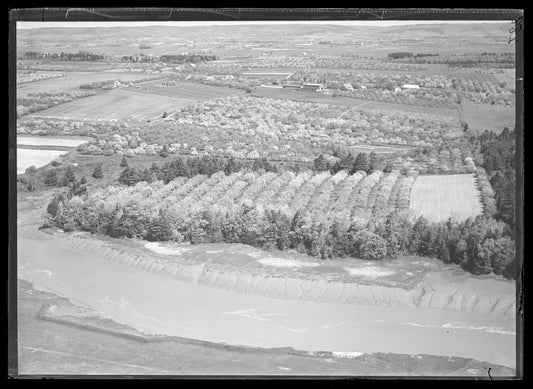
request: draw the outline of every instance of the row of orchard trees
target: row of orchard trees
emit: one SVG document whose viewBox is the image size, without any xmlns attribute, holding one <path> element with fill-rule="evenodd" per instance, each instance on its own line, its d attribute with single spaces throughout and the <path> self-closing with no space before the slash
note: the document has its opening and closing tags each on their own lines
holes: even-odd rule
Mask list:
<svg viewBox="0 0 533 389">
<path fill-rule="evenodd" d="M 245 145 L 253 140 L 261 145 L 257 148 L 280 148 L 285 144 L 302 143 L 309 146 L 313 144 L 322 145 L 327 141 L 345 145 L 374 143 L 379 144 L 394 144 L 427 147 L 436 146 L 455 138 L 459 138 L 463 136 L 459 121 L 452 117 L 409 112 L 377 110 L 354 110 L 347 112 L 345 107 L 323 104 L 299 102 L 276 99 L 235 96 L 211 100 L 180 108 L 173 122 L 181 129 L 188 125 L 196 129 L 195 137 L 200 133 L 210 140 L 209 144 L 216 148 L 218 139 L 241 141 Z"/>
<path fill-rule="evenodd" d="M 98 208 L 103 207 L 110 211 L 116 207 L 125 209 L 133 203 L 138 203 L 147 214 L 157 214 L 159 208 L 166 204 L 174 216 L 173 220 L 179 225 L 186 224 L 189 216 L 206 209 L 225 211 L 238 209 L 242 205 L 265 210 L 271 209 L 291 217 L 298 211 L 307 211 L 312 222 L 339 222 L 346 227 L 355 222 L 362 226 L 373 216 L 384 218 L 391 212 L 399 209 L 391 199 L 392 191 L 401 176 L 398 172 L 385 173 L 377 171 L 369 175 L 362 171 L 350 175 L 345 170 L 332 174 L 327 171 L 314 173 L 310 171 L 296 173 L 289 170 L 279 173 L 259 171 L 255 172 L 247 169 L 228 175 L 222 170 L 210 175 L 199 174 L 192 177 L 178 176 L 166 184 L 160 180 L 151 183 L 141 182 L 134 185 L 100 188 L 88 194 L 84 201 Z M 407 197 L 410 188 L 405 187 Z M 145 193 L 150 201 L 144 200 Z M 406 206 L 400 209 L 406 211 Z"/>
<path fill-rule="evenodd" d="M 312 217 L 312 212 L 301 208 L 291 216 L 280 210 L 242 205 L 230 208 L 200 206 L 196 201 L 207 197 L 204 203 L 216 203 L 218 195 L 226 188 L 233 188 L 243 177 L 239 176 L 229 177 L 218 173 L 210 178 L 197 176 L 186 182 L 177 180 L 165 186 L 160 182 L 151 186 L 145 184 L 132 187 L 109 187 L 84 197 L 76 196 L 66 193 L 56 196 L 54 209 L 47 214 L 48 222 L 67 231 L 78 229 L 118 237 L 134 237 L 155 241 L 173 240 L 178 242 L 187 241 L 194 244 L 222 242 L 247 244 L 263 248 L 284 250 L 291 249 L 324 259 L 334 257 L 355 257 L 373 260 L 392 259 L 404 254 L 413 254 L 437 258 L 447 263 L 457 263 L 467 270 L 479 274 L 496 273 L 511 277 L 515 276 L 515 245 L 508 232 L 508 225 L 483 216 L 458 223 L 450 220 L 446 223 L 431 224 L 422 217 L 414 221 L 393 212 L 385 218 L 377 218 L 364 223 L 354 222 L 346 226 L 336 221 L 326 222 Z M 159 201 L 160 196 L 182 196 L 180 202 L 172 206 L 168 201 Z M 203 190 L 210 193 L 210 188 L 216 188 L 214 194 L 202 195 Z M 184 209 L 194 212 L 183 215 Z M 194 179 L 194 185 L 188 185 Z M 116 202 L 121 197 L 121 204 Z"/>
<path fill-rule="evenodd" d="M 18 117 L 30 113 L 36 112 L 42 110 L 77 99 L 94 95 L 94 92 L 84 91 L 64 91 L 66 92 L 54 93 L 46 93 L 48 92 L 41 93 L 29 94 L 24 97 L 17 98 L 17 113 Z"/>
</svg>

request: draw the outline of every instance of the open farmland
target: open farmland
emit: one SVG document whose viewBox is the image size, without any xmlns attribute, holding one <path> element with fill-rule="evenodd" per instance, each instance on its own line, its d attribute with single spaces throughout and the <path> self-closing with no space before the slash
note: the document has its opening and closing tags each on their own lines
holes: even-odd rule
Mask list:
<svg viewBox="0 0 533 389">
<path fill-rule="evenodd" d="M 50 78 L 25 84 L 19 85 L 17 88 L 17 93 L 18 97 L 23 97 L 30 93 L 58 93 L 73 89 L 79 89 L 80 85 L 87 84 L 99 81 L 117 80 L 118 79 L 125 81 L 135 81 L 151 77 L 145 73 L 125 72 L 118 73 L 100 72 L 68 72 L 62 77 Z"/>
<path fill-rule="evenodd" d="M 146 120 L 160 118 L 165 111 L 169 112 L 194 102 L 194 100 L 176 97 L 161 96 L 143 93 L 138 93 L 134 91 L 125 89 L 117 89 L 100 95 L 74 101 L 67 103 L 39 112 L 38 117 L 73 119 L 91 119 L 114 120 Z"/>
<path fill-rule="evenodd" d="M 463 101 L 459 113 L 463 120 L 468 123 L 469 127 L 477 132 L 482 132 L 487 130 L 499 133 L 506 127 L 513 129 L 515 125 L 516 115 L 516 111 L 515 106 L 482 104 L 469 101 Z"/>
<path fill-rule="evenodd" d="M 457 175 L 428 175 L 418 176 L 412 188 L 410 203 L 410 208 L 414 215 L 419 216 L 423 216 L 427 219 L 434 222 L 445 221 L 450 217 L 459 220 L 464 220 L 470 217 L 474 217 L 481 214 L 483 209 L 480 199 L 480 194 L 473 174 L 461 174 Z"/>
<path fill-rule="evenodd" d="M 458 117 L 457 110 L 453 109 L 432 107 L 417 105 L 392 103 L 362 99 L 350 97 L 338 96 L 330 96 L 317 92 L 311 92 L 278 88 L 257 87 L 252 93 L 253 96 L 274 98 L 305 102 L 310 102 L 335 105 L 353 107 L 359 107 L 356 109 L 367 109 L 400 110 L 400 111 L 438 115 L 443 115 L 453 117 Z"/>
<path fill-rule="evenodd" d="M 43 166 L 47 164 L 52 160 L 66 153 L 66 151 L 56 150 L 37 150 L 31 149 L 17 148 L 17 174 L 22 174 L 29 167 L 33 165 L 38 168 Z"/>
<path fill-rule="evenodd" d="M 155 80 L 141 83 L 135 86 L 130 87 L 129 90 L 141 93 L 145 93 L 157 95 L 174 97 L 196 101 L 208 100 L 214 98 L 230 96 L 245 93 L 242 91 L 237 89 L 231 88 L 176 81 Z"/>
</svg>

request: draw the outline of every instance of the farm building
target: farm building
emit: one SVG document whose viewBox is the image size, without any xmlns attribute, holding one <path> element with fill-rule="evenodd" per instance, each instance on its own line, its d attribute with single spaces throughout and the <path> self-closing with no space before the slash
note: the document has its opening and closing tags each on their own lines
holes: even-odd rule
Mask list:
<svg viewBox="0 0 533 389">
<path fill-rule="evenodd" d="M 351 83 L 347 83 L 343 84 L 343 86 L 344 90 L 351 91 L 355 90 L 354 89 Z"/>
<path fill-rule="evenodd" d="M 302 89 L 312 91 L 322 91 L 324 88 L 323 84 L 309 83 L 305 83 L 304 85 L 303 83 Z"/>
<path fill-rule="evenodd" d="M 404 84 L 403 86 L 402 84 L 402 89 L 413 90 L 419 90 L 420 88 L 420 86 L 419 85 L 409 84 Z"/>
<path fill-rule="evenodd" d="M 283 85 L 283 88 L 292 89 L 300 89 L 301 87 L 301 85 L 299 84 L 292 83 L 288 83 Z"/>
<path fill-rule="evenodd" d="M 111 89 L 115 89 L 122 85 L 119 80 L 115 80 L 112 84 L 110 83 L 103 86 L 102 89 L 108 90 Z"/>
</svg>

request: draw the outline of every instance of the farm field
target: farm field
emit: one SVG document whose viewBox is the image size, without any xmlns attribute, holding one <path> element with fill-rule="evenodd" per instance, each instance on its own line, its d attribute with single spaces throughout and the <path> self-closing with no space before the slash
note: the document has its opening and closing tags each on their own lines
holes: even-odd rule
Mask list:
<svg viewBox="0 0 533 389">
<path fill-rule="evenodd" d="M 71 151 L 77 146 L 93 139 L 89 137 L 50 137 L 28 136 L 17 136 L 17 174 L 22 174 L 29 167 L 33 165 L 38 168 L 46 165 L 52 160 Z"/>
<path fill-rule="evenodd" d="M 75 147 L 83 143 L 93 140 L 93 138 L 89 137 L 56 137 L 48 136 L 44 137 L 26 136 L 17 136 L 17 146 L 54 146 Z"/>
<path fill-rule="evenodd" d="M 515 88 L 516 69 L 500 69 L 502 70 L 496 73 L 495 72 L 495 76 L 500 82 L 504 82 L 506 83 L 508 87 Z"/>
<path fill-rule="evenodd" d="M 461 174 L 459 175 L 426 175 L 418 176 L 412 188 L 409 207 L 415 216 L 423 216 L 430 221 L 436 222 L 445 221 L 450 217 L 460 221 L 482 214 L 483 208 L 480 199 L 480 194 L 473 174 Z"/>
<path fill-rule="evenodd" d="M 516 114 L 515 106 L 481 104 L 463 100 L 459 113 L 463 119 L 468 123 L 469 127 L 477 132 L 482 132 L 487 130 L 499 133 L 506 127 L 512 130 L 515 126 Z"/>
<path fill-rule="evenodd" d="M 117 89 L 98 95 L 59 105 L 43 111 L 38 112 L 34 117 L 39 117 L 73 119 L 91 119 L 114 120 L 146 120 L 160 118 L 165 111 L 170 112 L 195 101 L 185 98 L 162 96 L 144 93 L 138 93 L 132 90 L 124 89 Z"/>
<path fill-rule="evenodd" d="M 80 85 L 94 82 L 120 79 L 124 81 L 134 81 L 144 79 L 150 76 L 145 73 L 124 72 L 120 73 L 96 72 L 68 72 L 64 77 L 52 78 L 20 85 L 17 88 L 17 93 L 18 97 L 23 97 L 30 93 L 58 93 L 73 89 L 79 89 Z"/>
<path fill-rule="evenodd" d="M 43 166 L 47 164 L 52 160 L 62 155 L 67 153 L 66 151 L 54 150 L 37 150 L 29 149 L 17 148 L 17 174 L 23 174 L 27 168 L 33 165 L 38 168 Z"/>
<path fill-rule="evenodd" d="M 242 75 L 248 78 L 265 78 L 279 80 L 288 79 L 294 73 L 290 72 L 281 72 L 273 71 L 269 72 L 261 71 L 260 72 L 256 71 L 246 71 L 242 73 Z"/>
<path fill-rule="evenodd" d="M 165 85 L 165 80 L 156 80 L 144 82 L 132 87 L 128 87 L 128 91 L 133 91 L 141 93 L 145 93 L 164 96 L 176 97 L 193 101 L 197 101 L 206 100 L 214 98 L 230 96 L 245 93 L 238 89 L 185 82 L 177 81 L 172 81 L 172 85 Z"/>
<path fill-rule="evenodd" d="M 458 117 L 457 110 L 449 109 L 406 104 L 389 103 L 341 96 L 328 96 L 321 93 L 300 91 L 278 88 L 273 88 L 257 87 L 252 93 L 253 96 L 262 97 L 266 97 L 306 102 L 310 102 L 343 106 L 358 107 L 358 109 L 367 109 L 399 110 L 401 111 Z"/>
</svg>

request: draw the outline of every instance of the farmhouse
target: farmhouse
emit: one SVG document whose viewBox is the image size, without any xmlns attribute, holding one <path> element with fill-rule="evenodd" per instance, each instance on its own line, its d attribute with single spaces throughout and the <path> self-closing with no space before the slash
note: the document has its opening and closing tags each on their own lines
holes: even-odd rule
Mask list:
<svg viewBox="0 0 533 389">
<path fill-rule="evenodd" d="M 309 83 L 305 83 L 304 85 L 303 83 L 302 89 L 312 91 L 321 91 L 324 89 L 323 84 Z"/>
<path fill-rule="evenodd" d="M 420 88 L 420 86 L 419 85 L 411 84 L 404 84 L 403 86 L 402 84 L 402 89 L 411 90 L 419 90 Z"/>
</svg>

